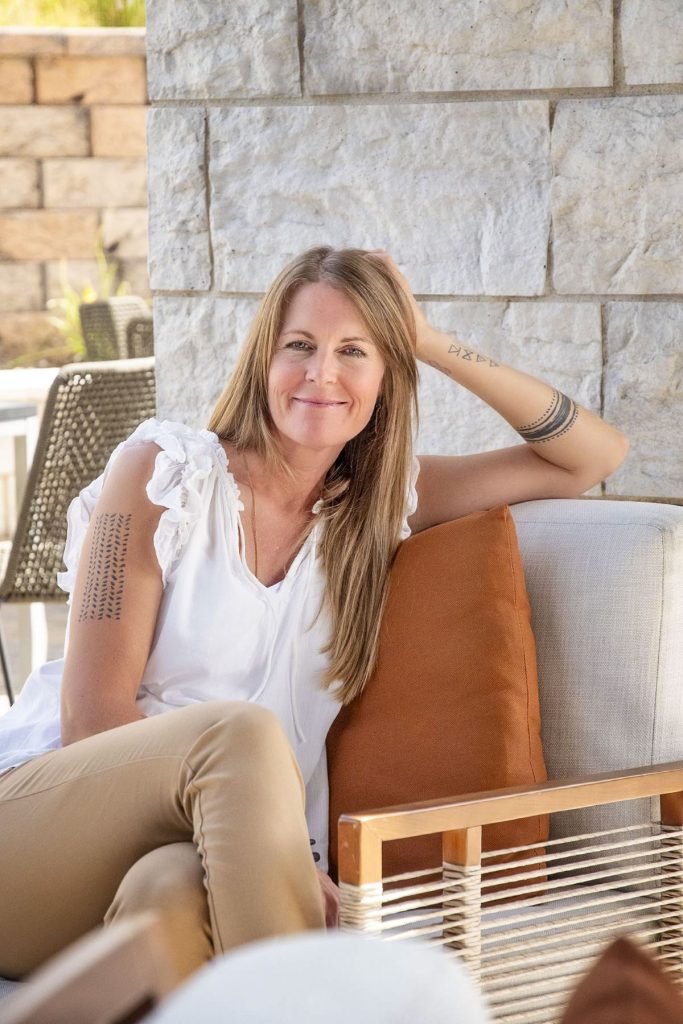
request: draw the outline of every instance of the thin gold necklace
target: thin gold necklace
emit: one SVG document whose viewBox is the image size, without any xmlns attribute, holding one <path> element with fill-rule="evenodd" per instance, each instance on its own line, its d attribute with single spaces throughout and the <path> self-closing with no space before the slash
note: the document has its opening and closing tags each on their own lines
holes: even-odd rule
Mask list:
<svg viewBox="0 0 683 1024">
<path fill-rule="evenodd" d="M 254 576 L 258 579 L 258 551 L 255 521 L 255 491 L 253 487 L 251 476 L 245 451 L 242 453 L 247 473 L 248 481 L 252 497 L 252 507 L 251 514 L 252 532 L 254 543 L 255 561 Z M 286 562 L 282 568 L 282 573 L 283 579 L 286 574 L 287 568 Z M 320 488 L 319 497 L 322 495 L 322 487 Z M 310 516 L 313 509 L 308 510 Z"/>
<path fill-rule="evenodd" d="M 247 471 L 249 487 L 251 492 L 252 500 L 251 520 L 252 524 L 252 534 L 254 542 L 255 558 L 254 576 L 258 577 L 258 553 L 255 523 L 255 493 L 252 483 L 251 476 L 246 457 L 246 453 L 242 453 Z M 245 561 L 246 559 L 246 550 L 245 552 Z"/>
</svg>

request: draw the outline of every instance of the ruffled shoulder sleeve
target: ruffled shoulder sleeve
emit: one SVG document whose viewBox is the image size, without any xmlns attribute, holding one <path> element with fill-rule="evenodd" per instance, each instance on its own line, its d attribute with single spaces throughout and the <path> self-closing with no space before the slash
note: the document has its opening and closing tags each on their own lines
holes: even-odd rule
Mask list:
<svg viewBox="0 0 683 1024">
<path fill-rule="evenodd" d="M 411 470 L 408 486 L 406 500 L 406 511 L 400 535 L 401 542 L 411 535 L 411 530 L 407 520 L 413 515 L 417 508 L 418 500 L 416 486 L 416 482 L 420 469 L 420 464 L 417 455 L 413 454 Z"/>
<path fill-rule="evenodd" d="M 215 457 L 216 437 L 208 430 L 197 430 L 179 422 L 150 418 L 140 423 L 129 437 L 117 445 L 110 456 L 103 472 L 72 499 L 67 511 L 67 535 L 63 559 L 67 570 L 57 573 L 57 585 L 69 594 L 67 604 L 71 605 L 71 596 L 87 528 L 110 468 L 123 449 L 151 441 L 161 448 L 156 457 L 153 473 L 146 486 L 146 492 L 150 501 L 164 508 L 154 536 L 154 546 L 162 573 L 162 581 L 165 586 L 194 525 L 202 513 L 204 484 L 216 464 Z"/>
</svg>

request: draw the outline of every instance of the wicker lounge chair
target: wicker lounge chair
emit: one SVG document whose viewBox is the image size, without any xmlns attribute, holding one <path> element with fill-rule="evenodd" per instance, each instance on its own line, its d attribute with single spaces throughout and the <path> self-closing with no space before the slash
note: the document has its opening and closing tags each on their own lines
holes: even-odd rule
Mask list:
<svg viewBox="0 0 683 1024">
<path fill-rule="evenodd" d="M 52 382 L 46 401 L 17 524 L 0 586 L 0 602 L 64 602 L 68 596 L 57 587 L 56 574 L 63 569 L 62 556 L 66 539 L 67 511 L 70 502 L 76 494 L 102 472 L 112 451 L 142 420 L 155 415 L 156 394 L 153 356 L 139 359 L 66 364 Z M 5 652 L 0 635 L 0 664 L 11 703 L 13 694 Z"/>
<path fill-rule="evenodd" d="M 154 355 L 153 336 L 153 320 L 152 315 L 135 317 L 128 322 L 126 330 L 126 345 L 129 358 L 136 358 Z"/>
<path fill-rule="evenodd" d="M 121 296 L 80 304 L 79 311 L 82 331 L 86 349 L 86 357 L 89 361 L 122 359 L 145 354 L 153 354 L 150 352 L 130 353 L 127 332 L 128 324 L 134 319 L 150 319 L 150 310 L 145 300 L 138 296 Z"/>
</svg>

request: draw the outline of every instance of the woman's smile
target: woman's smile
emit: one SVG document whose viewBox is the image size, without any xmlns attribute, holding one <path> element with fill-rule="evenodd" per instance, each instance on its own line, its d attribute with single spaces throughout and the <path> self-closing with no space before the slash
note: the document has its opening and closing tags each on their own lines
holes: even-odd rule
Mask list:
<svg viewBox="0 0 683 1024">
<path fill-rule="evenodd" d="M 295 396 L 293 400 L 312 408 L 336 408 L 334 407 L 345 405 L 345 402 L 331 402 L 311 400 L 300 398 Z"/>
</svg>

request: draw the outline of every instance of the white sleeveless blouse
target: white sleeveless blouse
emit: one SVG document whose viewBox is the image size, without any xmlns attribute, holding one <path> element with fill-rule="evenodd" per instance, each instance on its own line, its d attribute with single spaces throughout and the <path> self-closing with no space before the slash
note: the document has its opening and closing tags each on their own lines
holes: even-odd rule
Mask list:
<svg viewBox="0 0 683 1024">
<path fill-rule="evenodd" d="M 328 811 L 326 733 L 342 706 L 329 692 L 317 688 L 328 661 L 320 651 L 331 633 L 328 615 L 325 609 L 311 628 L 324 592 L 324 578 L 315 552 L 321 523 L 317 521 L 282 581 L 268 588 L 254 576 L 243 557 L 244 537 L 239 512 L 245 510 L 225 452 L 215 433 L 178 422 L 149 418 L 114 449 L 102 474 L 72 499 L 67 514 L 66 571 L 57 574 L 58 586 L 69 594 L 64 656 L 68 647 L 72 592 L 86 530 L 112 463 L 124 448 L 151 440 L 161 447 L 145 491 L 151 502 L 164 507 L 153 541 L 162 572 L 163 590 L 149 656 L 135 702 L 146 715 L 154 715 L 198 701 L 215 699 L 248 700 L 270 708 L 279 718 L 293 748 L 306 785 L 306 815 L 314 858 L 319 867 L 327 871 Z M 0 772 L 61 746 L 59 712 L 63 657 L 36 668 L 27 679 L 14 705 L 0 719 Z M 414 455 L 400 540 L 411 534 L 407 521 L 418 505 L 415 485 L 420 463 Z"/>
</svg>

